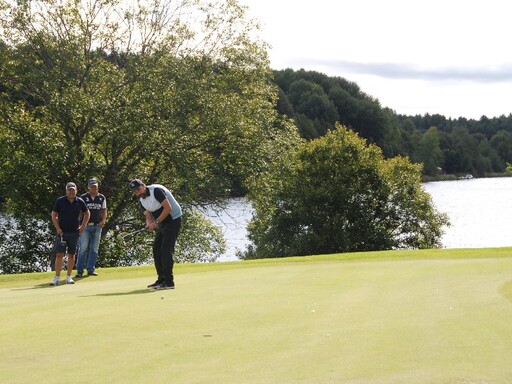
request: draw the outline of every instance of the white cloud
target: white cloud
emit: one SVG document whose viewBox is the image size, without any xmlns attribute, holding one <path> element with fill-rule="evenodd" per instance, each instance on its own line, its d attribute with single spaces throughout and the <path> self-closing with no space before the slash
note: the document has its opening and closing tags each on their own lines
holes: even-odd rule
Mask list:
<svg viewBox="0 0 512 384">
<path fill-rule="evenodd" d="M 501 65 L 493 67 L 444 67 L 424 68 L 413 64 L 401 63 L 366 63 L 337 60 L 327 60 L 309 59 L 305 58 L 301 62 L 309 66 L 323 66 L 331 72 L 340 72 L 344 71 L 348 73 L 373 75 L 388 79 L 417 79 L 440 82 L 445 81 L 463 81 L 487 83 L 500 82 L 512 82 L 512 64 Z"/>
<path fill-rule="evenodd" d="M 330 76 L 340 76 L 357 83 L 363 91 L 380 100 L 383 105 L 405 114 L 440 113 L 448 117 L 478 118 L 483 115 L 490 117 L 512 113 L 512 106 L 508 103 L 512 95 L 512 53 L 508 39 L 512 31 L 512 25 L 509 20 L 510 8 L 508 0 L 431 0 L 422 2 L 409 0 L 317 0 L 313 2 L 300 2 L 288 0 L 240 0 L 241 4 L 249 5 L 249 15 L 260 20 L 263 28 L 262 36 L 272 47 L 270 54 L 271 64 L 274 69 L 290 68 L 320 71 Z"/>
</svg>

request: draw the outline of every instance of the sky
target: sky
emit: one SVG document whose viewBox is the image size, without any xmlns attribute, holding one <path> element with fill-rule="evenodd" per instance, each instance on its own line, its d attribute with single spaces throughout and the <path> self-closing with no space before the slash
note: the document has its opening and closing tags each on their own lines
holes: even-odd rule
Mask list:
<svg viewBox="0 0 512 384">
<path fill-rule="evenodd" d="M 380 104 L 404 115 L 440 114 L 450 118 L 480 119 L 483 115 L 489 118 L 512 114 L 512 23 L 510 19 L 512 3 L 508 0 L 305 0 L 239 0 L 239 4 L 248 6 L 248 16 L 259 21 L 262 29 L 261 36 L 271 47 L 269 53 L 272 69 L 278 70 L 287 68 L 317 71 L 330 76 L 342 77 L 357 84 L 363 92 L 379 100 Z"/>
</svg>

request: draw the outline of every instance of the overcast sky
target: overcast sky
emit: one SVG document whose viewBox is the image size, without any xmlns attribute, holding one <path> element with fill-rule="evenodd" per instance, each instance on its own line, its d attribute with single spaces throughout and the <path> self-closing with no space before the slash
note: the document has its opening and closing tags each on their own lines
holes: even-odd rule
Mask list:
<svg viewBox="0 0 512 384">
<path fill-rule="evenodd" d="M 316 0 L 312 1 L 282 0 L 238 0 L 249 7 L 249 16 L 258 19 L 262 26 L 262 38 L 272 46 L 270 52 L 271 66 L 274 70 L 287 68 L 313 70 L 332 76 L 338 76 L 357 83 L 362 91 L 378 99 L 383 107 L 388 107 L 399 113 L 408 115 L 437 113 L 452 118 L 462 117 L 479 119 L 483 115 L 491 117 L 512 114 L 512 3 L 507 0 L 386 0 Z"/>
</svg>

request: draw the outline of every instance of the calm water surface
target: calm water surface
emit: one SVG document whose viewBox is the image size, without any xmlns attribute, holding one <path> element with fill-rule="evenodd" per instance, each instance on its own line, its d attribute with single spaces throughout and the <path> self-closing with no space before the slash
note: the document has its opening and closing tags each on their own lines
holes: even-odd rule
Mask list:
<svg viewBox="0 0 512 384">
<path fill-rule="evenodd" d="M 451 227 L 446 228 L 442 241 L 444 248 L 472 248 L 512 246 L 512 178 L 488 178 L 464 180 L 423 183 L 424 189 L 430 194 L 435 205 L 439 211 L 447 213 L 452 223 Z M 240 198 L 229 200 L 226 211 L 215 213 L 211 212 L 207 214 L 215 224 L 222 227 L 227 243 L 228 248 L 226 254 L 218 261 L 231 261 L 236 260 L 236 250 L 244 251 L 249 243 L 246 227 L 252 215 L 252 209 L 245 199 Z"/>
<path fill-rule="evenodd" d="M 490 178 L 424 183 L 425 190 L 431 194 L 434 203 L 439 211 L 447 213 L 450 219 L 452 226 L 446 229 L 442 240 L 444 248 L 472 248 L 512 246 L 512 178 Z"/>
</svg>

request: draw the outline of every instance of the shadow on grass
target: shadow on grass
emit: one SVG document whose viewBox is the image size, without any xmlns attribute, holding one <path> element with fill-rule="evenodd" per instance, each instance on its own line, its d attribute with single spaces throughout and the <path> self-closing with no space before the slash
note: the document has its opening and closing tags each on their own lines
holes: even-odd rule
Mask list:
<svg viewBox="0 0 512 384">
<path fill-rule="evenodd" d="M 100 293 L 92 295 L 84 295 L 79 297 L 98 297 L 105 296 L 103 297 L 116 296 L 123 296 L 130 295 L 145 294 L 158 291 L 157 290 L 143 289 L 140 289 L 127 292 Z M 61 286 L 68 285 L 64 283 L 56 287 L 52 286 L 48 283 L 42 283 L 30 287 L 16 288 L 10 289 L 13 291 L 21 291 L 39 289 L 57 289 Z"/>
<path fill-rule="evenodd" d="M 508 281 L 500 286 L 499 289 L 500 294 L 510 301 L 512 302 L 512 281 Z"/>
<path fill-rule="evenodd" d="M 19 291 L 36 289 L 47 288 L 57 288 L 59 287 L 51 286 L 49 282 L 45 283 L 38 284 L 30 287 L 16 288 L 11 289 L 14 291 Z M 79 278 L 75 277 L 74 278 L 75 283 L 74 284 L 82 282 L 87 278 L 91 277 L 92 276 L 85 275 Z M 63 286 L 68 284 L 63 280 L 61 278 L 61 284 L 58 286 Z"/>
<path fill-rule="evenodd" d="M 93 295 L 89 295 L 79 296 L 82 297 L 98 297 L 121 296 L 130 295 L 145 294 L 153 292 L 156 292 L 156 290 L 142 289 L 138 289 L 140 290 L 135 290 L 128 292 L 119 292 L 105 293 L 101 293 Z"/>
<path fill-rule="evenodd" d="M 49 282 L 47 283 L 43 283 L 29 287 L 17 288 L 13 288 L 10 290 L 15 291 L 20 291 L 38 289 L 46 289 L 59 288 L 57 287 L 51 286 Z M 60 284 L 63 285 L 67 285 L 65 284 Z"/>
<path fill-rule="evenodd" d="M 65 281 L 66 280 L 61 279 L 61 283 L 57 287 L 53 286 L 50 285 L 50 282 L 41 283 L 30 287 L 16 288 L 11 289 L 14 291 L 19 291 L 36 289 L 40 289 L 57 288 L 60 286 L 64 286 L 68 285 Z M 85 278 L 85 276 L 81 278 L 75 278 L 75 283 L 73 284 L 69 284 L 69 285 L 80 284 L 81 280 L 83 282 Z"/>
</svg>

